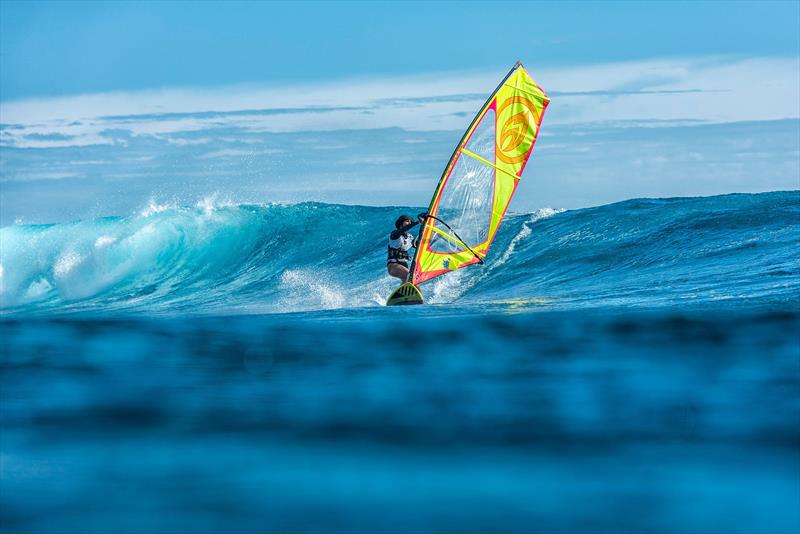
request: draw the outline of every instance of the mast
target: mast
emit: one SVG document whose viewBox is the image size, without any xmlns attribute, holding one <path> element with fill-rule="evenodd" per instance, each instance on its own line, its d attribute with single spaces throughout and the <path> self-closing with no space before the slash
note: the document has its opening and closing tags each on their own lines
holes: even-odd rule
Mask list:
<svg viewBox="0 0 800 534">
<path fill-rule="evenodd" d="M 505 83 L 518 68 L 523 64 L 518 60 L 492 92 L 484 103 L 480 108 L 467 128 L 455 148 L 444 169 L 435 189 L 426 213 L 429 213 L 432 208 L 438 192 L 443 182 L 447 176 L 455 158 L 465 142 L 468 134 L 480 117 L 482 112 L 488 105 Z M 409 280 L 413 285 L 418 250 L 415 248 L 414 258 L 410 264 L 409 275 Z M 416 240 L 418 247 L 421 243 L 423 233 L 428 223 L 428 218 L 424 223 L 420 225 Z"/>
</svg>

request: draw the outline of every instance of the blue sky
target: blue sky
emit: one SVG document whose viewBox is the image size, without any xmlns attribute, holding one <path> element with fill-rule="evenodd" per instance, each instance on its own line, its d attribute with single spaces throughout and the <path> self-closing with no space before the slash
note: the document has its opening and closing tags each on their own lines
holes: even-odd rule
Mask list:
<svg viewBox="0 0 800 534">
<path fill-rule="evenodd" d="M 773 2 L 446 2 L 344 2 L 283 3 L 261 2 L 20 2 L 3 0 L 0 20 L 2 60 L 2 100 L 35 96 L 179 86 L 211 86 L 260 81 L 276 82 L 506 67 L 519 58 L 536 65 L 580 64 L 662 57 L 731 54 L 750 56 L 796 56 L 800 45 L 800 2 Z"/>
<path fill-rule="evenodd" d="M 10 2 L 0 1 L 0 223 L 52 221 L 131 212 L 152 202 L 185 203 L 210 195 L 238 202 L 317 201 L 390 205 L 426 205 L 438 175 L 471 116 L 514 61 L 520 58 L 552 97 L 532 162 L 511 208 L 521 212 L 544 206 L 574 208 L 646 196 L 687 196 L 800 188 L 800 2 L 322 3 Z"/>
</svg>

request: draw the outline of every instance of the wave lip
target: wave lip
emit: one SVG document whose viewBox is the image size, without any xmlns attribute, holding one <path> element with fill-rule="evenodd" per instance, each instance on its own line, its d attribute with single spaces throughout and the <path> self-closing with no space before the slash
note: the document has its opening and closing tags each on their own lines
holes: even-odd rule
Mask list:
<svg viewBox="0 0 800 534">
<path fill-rule="evenodd" d="M 223 204 L 208 199 L 191 208 L 151 203 L 137 215 L 46 225 L 14 225 L 0 229 L 0 305 L 4 313 L 91 311 L 202 312 L 268 313 L 380 305 L 395 284 L 385 273 L 385 236 L 400 208 L 308 203 L 266 206 Z M 502 225 L 485 266 L 467 269 L 438 278 L 422 287 L 430 303 L 480 305 L 488 301 L 547 302 L 550 307 L 614 305 L 652 306 L 729 300 L 788 303 L 799 297 L 800 191 L 672 199 L 637 199 L 599 207 L 568 211 L 546 208 L 530 214 L 509 215 Z"/>
</svg>

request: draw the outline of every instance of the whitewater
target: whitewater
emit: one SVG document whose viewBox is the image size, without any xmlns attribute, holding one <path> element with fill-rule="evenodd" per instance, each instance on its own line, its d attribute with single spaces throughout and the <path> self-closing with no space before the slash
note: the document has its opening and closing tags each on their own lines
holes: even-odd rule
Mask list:
<svg viewBox="0 0 800 534">
<path fill-rule="evenodd" d="M 421 208 L 353 206 L 317 203 L 250 205 L 217 202 L 208 198 L 190 207 L 151 203 L 137 214 L 65 223 L 36 225 L 17 224 L 0 229 L 0 300 L 4 314 L 85 312 L 95 314 L 131 313 L 216 314 L 278 313 L 380 306 L 396 284 L 385 272 L 385 240 L 398 213 L 417 213 Z M 753 195 L 739 194 L 703 198 L 637 199 L 599 207 L 567 211 L 548 208 L 532 213 L 510 215 L 504 222 L 485 264 L 447 275 L 421 286 L 429 303 L 459 308 L 510 302 L 548 310 L 604 306 L 634 306 L 695 305 L 729 298 L 739 302 L 790 303 L 799 295 L 800 192 L 778 192 Z"/>
</svg>

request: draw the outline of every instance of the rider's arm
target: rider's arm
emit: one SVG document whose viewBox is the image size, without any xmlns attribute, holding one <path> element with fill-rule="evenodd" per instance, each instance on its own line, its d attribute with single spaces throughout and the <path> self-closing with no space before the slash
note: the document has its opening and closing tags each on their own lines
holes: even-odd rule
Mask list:
<svg viewBox="0 0 800 534">
<path fill-rule="evenodd" d="M 390 237 L 393 240 L 398 239 L 400 235 L 410 230 L 423 222 L 427 216 L 427 213 L 423 213 L 418 215 L 417 221 L 411 223 L 399 229 L 397 229 L 391 232 Z"/>
<path fill-rule="evenodd" d="M 417 222 L 416 222 L 411 226 L 418 224 L 424 224 L 425 221 L 428 215 L 428 214 L 424 212 L 417 215 Z M 420 235 L 417 235 L 414 239 L 412 245 L 412 247 L 416 249 L 418 245 Z"/>
<path fill-rule="evenodd" d="M 408 231 L 420 223 L 418 222 L 414 222 L 410 224 L 395 230 L 391 232 L 390 237 L 393 240 L 397 239 L 404 233 Z"/>
</svg>

